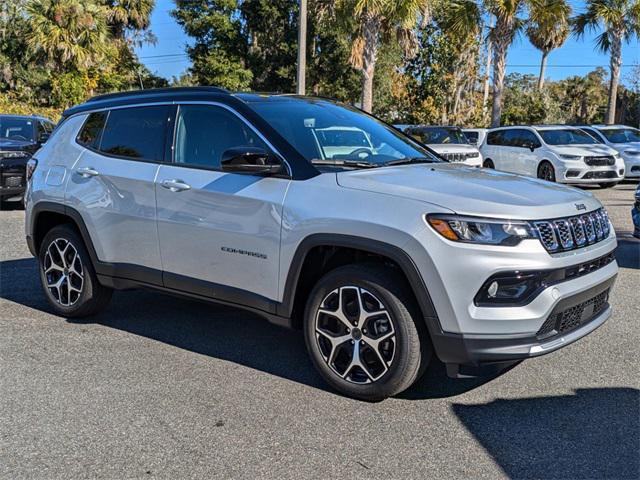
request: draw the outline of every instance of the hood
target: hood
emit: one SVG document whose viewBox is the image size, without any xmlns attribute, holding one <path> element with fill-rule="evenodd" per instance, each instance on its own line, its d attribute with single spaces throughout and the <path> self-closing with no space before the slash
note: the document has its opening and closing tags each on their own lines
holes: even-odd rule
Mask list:
<svg viewBox="0 0 640 480">
<path fill-rule="evenodd" d="M 584 145 L 554 145 L 548 147 L 555 153 L 568 155 L 591 156 L 611 156 L 617 154 L 617 151 L 606 145 L 598 144 L 586 144 Z"/>
<path fill-rule="evenodd" d="M 35 146 L 35 142 L 29 141 L 20 140 L 5 138 L 0 138 L 0 149 L 15 150 L 20 150 Z"/>
<path fill-rule="evenodd" d="M 554 218 L 574 215 L 601 207 L 600 202 L 589 193 L 578 189 L 527 177 L 486 169 L 481 169 L 451 164 L 422 164 L 341 172 L 337 174 L 337 181 L 342 187 L 408 198 L 436 205 L 450 210 L 456 213 L 469 215 L 529 220 Z M 424 213 L 428 213 L 427 206 Z"/>
<path fill-rule="evenodd" d="M 439 154 L 458 153 L 478 153 L 478 148 L 475 146 L 467 144 L 427 144 L 430 148 Z"/>
<path fill-rule="evenodd" d="M 623 143 L 615 144 L 610 145 L 616 150 L 621 153 L 627 150 L 629 150 L 640 151 L 640 142 L 631 142 L 627 143 Z"/>
</svg>

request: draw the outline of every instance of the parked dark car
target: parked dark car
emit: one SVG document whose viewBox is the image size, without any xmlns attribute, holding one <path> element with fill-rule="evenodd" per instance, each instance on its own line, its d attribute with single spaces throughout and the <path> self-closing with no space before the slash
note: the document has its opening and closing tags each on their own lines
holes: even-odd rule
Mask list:
<svg viewBox="0 0 640 480">
<path fill-rule="evenodd" d="M 636 187 L 635 198 L 635 202 L 634 207 L 632 210 L 632 217 L 634 225 L 634 234 L 633 234 L 636 238 L 640 238 L 640 184 Z"/>
<path fill-rule="evenodd" d="M 0 115 L 0 208 L 6 201 L 22 202 L 26 183 L 26 166 L 29 159 L 36 150 L 48 139 L 54 128 L 54 123 L 46 118 L 33 116 Z"/>
</svg>

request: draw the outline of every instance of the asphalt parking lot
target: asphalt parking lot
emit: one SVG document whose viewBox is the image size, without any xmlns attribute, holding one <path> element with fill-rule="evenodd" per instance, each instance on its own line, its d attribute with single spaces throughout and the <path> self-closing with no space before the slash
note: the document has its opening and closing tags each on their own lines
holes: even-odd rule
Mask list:
<svg viewBox="0 0 640 480">
<path fill-rule="evenodd" d="M 608 209 L 619 236 L 618 262 L 622 266 L 611 301 L 615 315 L 600 329 L 579 342 L 545 357 L 529 360 L 491 380 L 447 380 L 442 367 L 435 361 L 419 384 L 398 397 L 374 405 L 349 399 L 330 392 L 310 365 L 300 332 L 285 331 L 245 312 L 193 302 L 145 291 L 116 292 L 106 313 L 86 321 L 69 321 L 51 314 L 40 289 L 35 262 L 24 243 L 23 210 L 0 211 L 0 478 L 8 478 L 385 478 L 588 478 L 635 479 L 640 477 L 640 241 L 630 238 L 633 184 L 624 184 L 609 190 L 593 190 Z"/>
</svg>

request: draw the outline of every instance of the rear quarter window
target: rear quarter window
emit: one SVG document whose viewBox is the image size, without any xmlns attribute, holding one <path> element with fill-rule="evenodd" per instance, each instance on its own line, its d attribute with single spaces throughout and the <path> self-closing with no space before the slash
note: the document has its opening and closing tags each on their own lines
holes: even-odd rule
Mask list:
<svg viewBox="0 0 640 480">
<path fill-rule="evenodd" d="M 107 116 L 107 112 L 96 112 L 90 114 L 87 118 L 77 137 L 77 142 L 82 145 L 94 149 L 98 149 L 101 136 Z"/>
</svg>

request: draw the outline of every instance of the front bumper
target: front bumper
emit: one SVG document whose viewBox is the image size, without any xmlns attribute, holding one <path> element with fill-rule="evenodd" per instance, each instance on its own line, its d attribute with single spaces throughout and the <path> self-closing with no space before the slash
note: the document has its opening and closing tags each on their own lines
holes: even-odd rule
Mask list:
<svg viewBox="0 0 640 480">
<path fill-rule="evenodd" d="M 627 154 L 621 154 L 624 161 L 625 167 L 625 178 L 640 178 L 640 157 L 636 156 L 632 156 Z"/>
<path fill-rule="evenodd" d="M 26 184 L 26 159 L 15 159 L 13 160 L 5 159 L 0 162 L 0 198 L 5 199 L 12 199 L 21 200 L 24 195 Z"/>
<path fill-rule="evenodd" d="M 594 184 L 614 182 L 618 182 L 624 179 L 626 170 L 623 160 L 618 160 L 614 165 L 606 166 L 590 166 L 581 160 L 579 161 L 564 161 L 562 167 L 558 169 L 557 179 L 563 183 L 574 184 Z"/>
<path fill-rule="evenodd" d="M 493 364 L 505 365 L 524 359 L 551 353 L 576 341 L 597 329 L 611 316 L 611 308 L 608 303 L 608 295 L 615 282 L 615 276 L 598 285 L 566 299 L 557 304 L 548 318 L 559 329 L 561 323 L 566 323 L 568 327 L 559 332 L 555 330 L 524 336 L 488 336 L 445 334 L 440 338 L 435 338 L 434 343 L 440 343 L 447 346 L 442 351 L 441 361 L 449 365 L 448 370 L 451 375 L 464 370 L 464 367 L 481 367 Z M 601 299 L 595 311 L 594 299 Z M 571 322 L 566 321 L 569 315 L 574 315 Z"/>
</svg>

